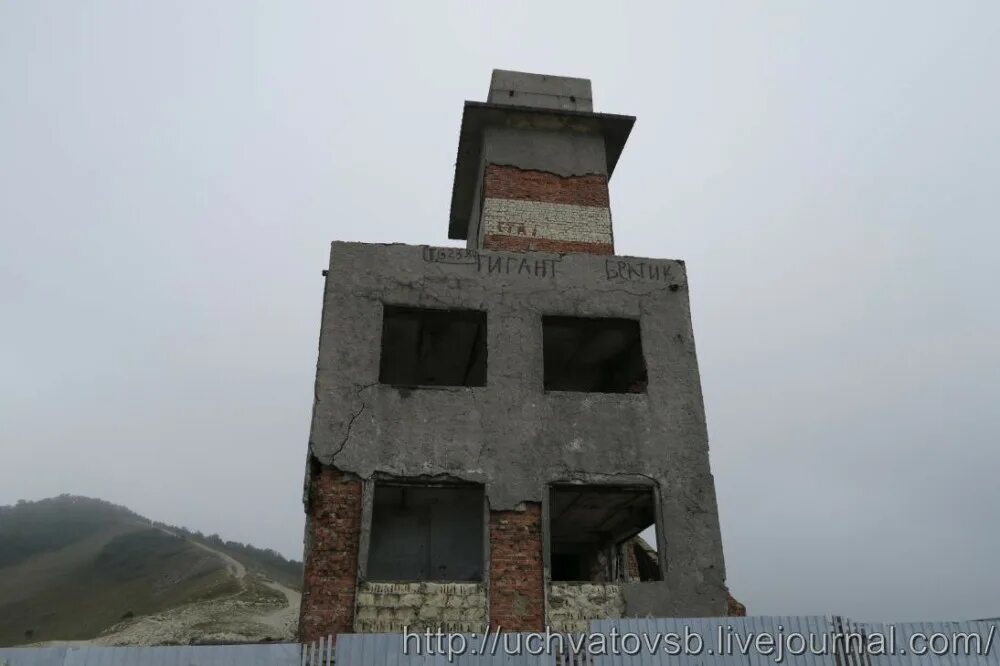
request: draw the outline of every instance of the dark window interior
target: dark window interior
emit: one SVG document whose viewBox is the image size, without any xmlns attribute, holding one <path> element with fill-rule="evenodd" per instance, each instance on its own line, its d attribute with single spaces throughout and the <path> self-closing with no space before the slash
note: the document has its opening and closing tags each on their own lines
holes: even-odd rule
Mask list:
<svg viewBox="0 0 1000 666">
<path fill-rule="evenodd" d="M 387 581 L 478 581 L 482 580 L 484 555 L 483 534 L 484 509 L 482 488 L 474 486 L 375 485 L 367 574 L 368 580 Z"/>
<path fill-rule="evenodd" d="M 379 379 L 381 383 L 404 386 L 484 386 L 486 382 L 487 349 L 486 340 L 486 313 L 481 311 L 425 309 L 385 305 L 384 309 Z"/>
<path fill-rule="evenodd" d="M 655 522 L 654 494 L 651 488 L 640 486 L 559 485 L 551 487 L 549 506 L 550 563 L 552 581 L 616 582 L 630 580 L 660 580 L 660 572 L 654 549 L 642 546 L 637 536 Z"/>
<path fill-rule="evenodd" d="M 645 393 L 647 384 L 647 373 L 642 351 L 639 321 L 635 320 L 612 318 L 585 318 L 558 316 L 544 316 L 543 322 L 544 388 L 549 391 L 566 391 L 616 393 Z"/>
</svg>

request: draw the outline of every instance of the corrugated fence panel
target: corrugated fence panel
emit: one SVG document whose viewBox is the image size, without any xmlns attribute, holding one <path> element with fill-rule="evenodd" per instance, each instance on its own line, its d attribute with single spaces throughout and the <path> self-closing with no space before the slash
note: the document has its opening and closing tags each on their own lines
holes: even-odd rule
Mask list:
<svg viewBox="0 0 1000 666">
<path fill-rule="evenodd" d="M 406 645 L 407 651 L 404 655 L 403 635 L 399 634 L 342 634 L 336 637 L 336 654 L 338 666 L 348 665 L 355 666 L 556 666 L 555 656 L 546 654 L 530 655 L 525 648 L 528 634 L 512 634 L 500 635 L 493 650 L 494 642 L 488 639 L 484 644 L 482 635 L 463 634 L 466 650 L 460 651 L 458 642 L 451 644 L 455 651 L 449 656 L 446 643 L 444 650 L 438 651 L 434 645 L 434 655 L 429 652 L 423 642 L 412 639 Z M 532 650 L 537 650 L 537 644 L 531 643 Z M 518 651 L 520 645 L 520 654 L 507 654 Z"/>
<path fill-rule="evenodd" d="M 753 643 L 761 635 L 774 637 L 783 641 L 790 636 L 798 653 L 799 634 L 804 642 L 813 637 L 830 636 L 834 626 L 830 618 L 818 616 L 791 617 L 677 618 L 619 619 L 599 620 L 591 623 L 590 631 L 610 638 L 612 630 L 618 635 L 617 654 L 593 655 L 593 666 L 697 666 L 774 666 L 778 654 L 762 654 Z M 847 663 L 838 663 L 833 653 L 815 654 L 807 648 L 803 654 L 782 654 L 782 662 L 791 666 L 857 666 Z"/>
<path fill-rule="evenodd" d="M 51 647 L 49 648 L 0 648 L 0 666 L 63 666 L 67 647 Z"/>
<path fill-rule="evenodd" d="M 591 623 L 589 641 L 596 636 L 609 647 L 613 631 L 617 637 L 618 654 L 528 655 L 528 634 L 507 634 L 488 637 L 464 635 L 467 651 L 456 654 L 428 654 L 422 639 L 410 638 L 405 655 L 402 634 L 344 634 L 312 644 L 268 644 L 221 646 L 121 647 L 82 646 L 41 648 L 0 648 L 0 666 L 334 666 L 334 644 L 336 648 L 336 666 L 621 666 L 776 666 L 779 655 L 762 653 L 752 642 L 760 635 L 768 636 L 785 645 L 780 664 L 791 666 L 1000 666 L 1000 621 L 880 624 L 855 622 L 839 617 L 778 617 L 599 620 Z M 859 642 L 870 648 L 878 644 L 877 637 L 886 637 L 886 651 L 895 647 L 896 654 L 866 654 Z M 917 647 L 946 648 L 943 654 L 914 655 L 910 638 L 918 633 Z M 690 653 L 673 654 L 664 649 L 663 640 L 670 635 L 683 648 L 686 640 Z M 521 654 L 508 654 L 520 645 Z M 793 653 L 806 647 L 804 654 Z M 529 644 L 537 650 L 539 642 Z"/>
<path fill-rule="evenodd" d="M 870 666 L 980 666 L 1000 666 L 1000 621 L 903 623 L 894 624 L 868 623 L 850 623 L 852 630 L 894 638 L 896 654 L 875 655 L 869 656 Z M 913 647 L 920 649 L 932 648 L 936 651 L 943 648 L 947 654 L 914 654 Z"/>
<path fill-rule="evenodd" d="M 772 666 L 778 663 L 777 643 L 781 645 L 780 663 L 792 666 L 1000 666 L 1000 621 L 912 623 L 886 624 L 853 622 L 839 617 L 802 616 L 690 619 L 624 619 L 602 620 L 591 623 L 591 631 L 609 636 L 613 630 L 619 635 L 619 648 L 631 649 L 634 645 L 622 643 L 625 633 L 637 635 L 642 641 L 654 641 L 668 635 L 675 636 L 683 644 L 686 635 L 696 634 L 706 642 L 700 654 L 669 655 L 662 650 L 651 651 L 646 643 L 637 654 L 598 655 L 593 658 L 594 666 Z M 762 635 L 775 639 L 775 650 L 769 654 L 754 643 L 746 642 Z M 915 655 L 910 641 L 915 635 L 917 648 L 933 647 L 938 654 Z"/>
<path fill-rule="evenodd" d="M 334 662 L 334 654 L 335 638 L 332 636 L 322 638 L 317 641 L 302 645 L 301 666 L 332 666 Z"/>
</svg>

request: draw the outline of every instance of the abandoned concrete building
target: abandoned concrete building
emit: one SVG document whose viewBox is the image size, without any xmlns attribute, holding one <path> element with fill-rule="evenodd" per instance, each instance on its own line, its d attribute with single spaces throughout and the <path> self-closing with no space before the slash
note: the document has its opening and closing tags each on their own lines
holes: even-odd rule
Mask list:
<svg viewBox="0 0 1000 666">
<path fill-rule="evenodd" d="M 467 240 L 466 248 L 333 242 L 326 278 L 306 482 L 305 582 L 299 628 L 303 641 L 341 632 L 400 632 L 403 626 L 479 632 L 485 624 L 512 631 L 581 629 L 590 619 L 641 616 L 723 616 L 727 611 L 724 562 L 683 261 L 615 256 L 608 185 L 635 118 L 594 112 L 589 80 L 494 70 L 487 102 L 464 102 L 447 237 Z M 656 541 L 648 547 L 635 536 L 653 526 Z"/>
</svg>

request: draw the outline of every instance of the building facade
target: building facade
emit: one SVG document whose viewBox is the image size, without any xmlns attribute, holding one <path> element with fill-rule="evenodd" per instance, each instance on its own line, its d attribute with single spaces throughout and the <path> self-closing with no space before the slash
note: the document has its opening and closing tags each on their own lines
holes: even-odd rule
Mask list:
<svg viewBox="0 0 1000 666">
<path fill-rule="evenodd" d="M 399 632 L 403 626 L 475 631 L 487 624 L 511 631 L 581 628 L 589 619 L 642 616 L 723 616 L 727 609 L 724 562 L 683 261 L 615 255 L 607 185 L 633 124 L 632 117 L 593 112 L 590 81 L 495 70 L 487 102 L 464 103 L 448 237 L 467 240 L 466 248 L 333 242 L 326 280 L 306 481 L 305 577 L 300 628 L 303 641 L 338 632 Z M 636 536 L 652 526 L 656 537 L 649 548 Z"/>
</svg>

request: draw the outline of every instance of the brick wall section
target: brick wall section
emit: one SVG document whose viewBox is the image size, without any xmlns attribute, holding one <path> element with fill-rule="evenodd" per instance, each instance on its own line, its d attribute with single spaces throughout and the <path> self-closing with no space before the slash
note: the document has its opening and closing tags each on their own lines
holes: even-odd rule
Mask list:
<svg viewBox="0 0 1000 666">
<path fill-rule="evenodd" d="M 614 245 L 603 243 L 592 243 L 568 241 L 559 241 L 549 239 L 499 235 L 485 235 L 483 242 L 483 249 L 502 251 L 532 251 L 562 254 L 571 253 L 585 253 L 599 255 L 614 255 Z"/>
<path fill-rule="evenodd" d="M 485 198 L 482 205 L 481 220 L 486 235 L 496 234 L 529 237 L 538 237 L 557 241 L 612 244 L 612 239 L 610 211 L 606 208 L 492 198 Z"/>
<path fill-rule="evenodd" d="M 489 198 L 499 198 L 609 208 L 608 178 L 603 175 L 589 175 L 564 177 L 549 172 L 520 169 L 516 167 L 490 164 L 485 168 L 483 196 Z"/>
<path fill-rule="evenodd" d="M 309 493 L 307 507 L 306 552 L 304 567 L 304 581 L 299 627 L 300 641 L 312 641 L 324 636 L 352 631 L 354 614 L 362 504 L 362 482 L 333 468 L 314 463 L 310 467 Z"/>
<path fill-rule="evenodd" d="M 726 615 L 730 617 L 745 617 L 747 614 L 747 610 L 744 604 L 735 599 L 732 595 L 727 593 L 727 611 Z"/>
<path fill-rule="evenodd" d="M 562 176 L 544 171 L 528 170 L 502 165 L 488 164 L 485 169 L 480 223 L 483 230 L 482 248 L 509 251 L 538 251 L 558 253 L 584 253 L 613 256 L 614 249 L 607 180 L 605 175 Z"/>
<path fill-rule="evenodd" d="M 541 506 L 537 503 L 528 503 L 524 511 L 495 511 L 490 513 L 490 567 L 489 598 L 490 626 L 505 631 L 538 631 L 544 629 L 544 586 L 542 552 Z"/>
</svg>

